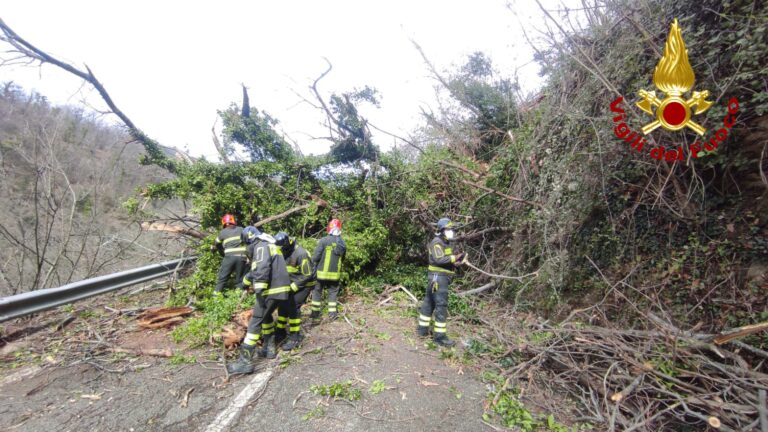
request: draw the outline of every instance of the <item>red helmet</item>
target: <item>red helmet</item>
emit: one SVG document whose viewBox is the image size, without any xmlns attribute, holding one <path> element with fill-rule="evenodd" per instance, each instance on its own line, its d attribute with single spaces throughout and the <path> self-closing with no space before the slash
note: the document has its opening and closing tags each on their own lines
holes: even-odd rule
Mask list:
<svg viewBox="0 0 768 432">
<path fill-rule="evenodd" d="M 221 221 L 223 226 L 230 225 L 236 225 L 236 221 L 234 216 L 230 214 L 226 214 L 222 217 Z"/>
<path fill-rule="evenodd" d="M 327 229 L 327 233 L 331 233 L 334 229 L 342 230 L 342 222 L 338 219 L 332 219 L 329 223 Z"/>
</svg>

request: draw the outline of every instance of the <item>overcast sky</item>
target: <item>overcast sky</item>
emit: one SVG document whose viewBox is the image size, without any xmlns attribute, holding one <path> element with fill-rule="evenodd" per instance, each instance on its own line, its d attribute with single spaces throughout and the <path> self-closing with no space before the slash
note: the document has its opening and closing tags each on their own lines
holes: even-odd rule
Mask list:
<svg viewBox="0 0 768 432">
<path fill-rule="evenodd" d="M 522 36 L 520 25 L 543 27 L 543 17 L 534 1 L 475 0 L 471 1 L 294 1 L 272 2 L 242 1 L 197 2 L 167 1 L 51 1 L 17 0 L 4 2 L 0 17 L 22 37 L 46 52 L 79 66 L 87 63 L 107 89 L 119 107 L 150 136 L 165 145 L 188 149 L 190 153 L 216 160 L 210 129 L 217 118 L 216 111 L 241 100 L 240 82 L 248 86 L 252 105 L 280 120 L 279 129 L 298 142 L 303 152 L 316 154 L 328 151 L 329 142 L 310 138 L 323 135 L 323 114 L 303 102 L 296 92 L 309 97 L 308 86 L 324 69 L 326 56 L 335 68 L 318 86 L 325 95 L 371 84 L 381 92 L 381 108 L 364 110 L 374 125 L 397 134 L 406 134 L 420 123 L 419 106 L 435 106 L 434 83 L 410 39 L 416 40 L 440 71 L 461 63 L 474 51 L 483 51 L 491 57 L 497 69 L 511 77 L 517 70 L 524 88 L 531 90 L 540 85 L 539 66 L 531 62 L 532 53 Z M 98 108 L 104 107 L 95 93 L 76 78 L 50 65 L 42 67 L 0 68 L 0 81 L 13 80 L 28 90 L 35 89 L 57 103 L 79 104 L 84 100 Z M 374 141 L 384 149 L 391 148 L 394 139 L 374 131 Z M 548 8 L 560 7 L 560 0 L 543 1 Z"/>
</svg>

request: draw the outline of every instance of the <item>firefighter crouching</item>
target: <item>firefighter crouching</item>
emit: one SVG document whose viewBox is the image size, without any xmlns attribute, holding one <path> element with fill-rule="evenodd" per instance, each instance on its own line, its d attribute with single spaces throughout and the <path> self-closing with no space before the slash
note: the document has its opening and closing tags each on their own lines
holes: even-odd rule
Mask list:
<svg viewBox="0 0 768 432">
<path fill-rule="evenodd" d="M 275 235 L 276 245 L 281 248 L 291 282 L 291 291 L 288 301 L 281 304 L 278 310 L 276 329 L 276 339 L 278 344 L 286 334 L 286 324 L 288 328 L 288 340 L 281 349 L 288 351 L 297 347 L 301 341 L 301 315 L 300 308 L 306 301 L 311 289 L 315 287 L 317 283 L 315 279 L 315 270 L 307 251 L 285 232 L 281 232 Z"/>
<path fill-rule="evenodd" d="M 454 271 L 454 267 L 460 265 L 465 253 L 454 254 L 449 242 L 454 238 L 453 223 L 447 218 L 441 218 L 437 224 L 437 231 L 434 238 L 428 245 L 429 260 L 428 273 L 428 284 L 424 300 L 420 309 L 418 325 L 418 335 L 424 337 L 428 336 L 433 313 L 434 311 L 434 342 L 441 346 L 450 347 L 456 344 L 446 335 L 447 325 L 448 290 Z"/>
<path fill-rule="evenodd" d="M 237 361 L 227 366 L 229 374 L 245 374 L 252 373 L 254 369 L 253 357 L 256 352 L 256 345 L 259 339 L 263 338 L 262 350 L 257 355 L 267 358 L 276 358 L 276 348 L 274 334 L 275 324 L 272 318 L 272 314 L 281 304 L 287 302 L 291 288 L 291 282 L 281 250 L 274 244 L 275 240 L 271 236 L 261 233 L 254 227 L 249 226 L 244 230 L 246 238 L 254 238 L 253 242 L 247 246 L 247 255 L 251 262 L 251 269 L 244 279 L 244 284 L 253 288 L 256 295 L 256 303 L 253 309 L 253 315 L 249 323 L 246 335 L 240 346 L 240 355 Z"/>
<path fill-rule="evenodd" d="M 342 225 L 340 220 L 332 219 L 327 228 L 328 235 L 319 241 L 312 256 L 312 261 L 316 270 L 318 284 L 314 288 L 312 292 L 312 307 L 311 318 L 316 319 L 320 317 L 322 306 L 322 293 L 324 289 L 328 292 L 328 306 L 329 318 L 332 320 L 337 318 L 337 299 L 340 288 L 339 284 L 342 268 L 342 262 L 346 252 L 346 244 L 341 237 Z"/>
<path fill-rule="evenodd" d="M 242 227 L 236 225 L 236 221 L 234 216 L 230 214 L 225 214 L 222 218 L 222 224 L 224 227 L 216 238 L 215 243 L 212 249 L 217 250 L 223 258 L 218 272 L 216 285 L 214 295 L 219 295 L 221 294 L 228 279 L 234 273 L 236 283 L 238 288 L 243 288 L 243 277 L 247 270 L 246 257 L 246 248 L 241 237 L 243 231 Z"/>
</svg>

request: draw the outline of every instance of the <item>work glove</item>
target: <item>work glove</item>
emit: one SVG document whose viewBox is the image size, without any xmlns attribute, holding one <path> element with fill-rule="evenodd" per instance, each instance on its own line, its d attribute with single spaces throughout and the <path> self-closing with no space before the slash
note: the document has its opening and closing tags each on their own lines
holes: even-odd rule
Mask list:
<svg viewBox="0 0 768 432">
<path fill-rule="evenodd" d="M 456 255 L 456 263 L 454 263 L 458 265 L 463 263 L 462 262 L 466 254 L 463 252 L 462 252 Z"/>
</svg>

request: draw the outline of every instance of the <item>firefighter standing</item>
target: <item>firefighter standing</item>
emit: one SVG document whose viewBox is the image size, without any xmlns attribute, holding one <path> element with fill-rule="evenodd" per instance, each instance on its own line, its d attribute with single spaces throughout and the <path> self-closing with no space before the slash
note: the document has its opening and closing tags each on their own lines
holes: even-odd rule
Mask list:
<svg viewBox="0 0 768 432">
<path fill-rule="evenodd" d="M 252 244 L 248 245 L 247 254 L 251 261 L 251 269 L 244 279 L 244 284 L 253 288 L 256 294 L 256 303 L 253 309 L 253 314 L 248 326 L 247 333 L 240 346 L 240 357 L 236 362 L 227 366 L 229 374 L 245 374 L 254 372 L 253 356 L 256 351 L 256 345 L 259 339 L 263 338 L 262 350 L 257 354 L 261 357 L 270 358 L 276 358 L 276 348 L 274 336 L 275 325 L 271 314 L 283 303 L 287 302 L 291 288 L 291 282 L 281 250 L 274 244 L 275 240 L 271 236 L 261 233 L 254 227 L 246 227 L 244 238 L 250 238 L 252 229 L 255 238 Z"/>
<path fill-rule="evenodd" d="M 433 312 L 434 312 L 434 343 L 446 347 L 452 346 L 456 343 L 446 336 L 447 322 L 448 290 L 454 271 L 454 266 L 460 265 L 465 253 L 454 254 L 449 242 L 454 238 L 453 223 L 447 218 L 442 218 L 438 221 L 436 235 L 429 245 L 428 287 L 420 311 L 418 325 L 418 336 L 428 336 Z"/>
<path fill-rule="evenodd" d="M 318 284 L 314 288 L 312 292 L 312 307 L 311 318 L 316 319 L 320 317 L 322 306 L 322 293 L 324 289 L 328 291 L 328 306 L 329 318 L 332 320 L 337 318 L 337 299 L 343 259 L 346 253 L 346 246 L 341 236 L 342 225 L 340 220 L 332 219 L 327 228 L 328 235 L 319 241 L 312 256 L 312 262 L 316 270 Z"/>
<path fill-rule="evenodd" d="M 246 260 L 246 248 L 241 238 L 243 228 L 236 225 L 236 221 L 234 216 L 230 214 L 225 214 L 222 218 L 222 224 L 224 227 L 216 238 L 214 247 L 223 258 L 218 272 L 217 281 L 214 294 L 219 295 L 223 290 L 226 283 L 230 276 L 234 273 L 236 280 L 237 287 L 243 289 L 243 277 L 247 269 Z"/>
<path fill-rule="evenodd" d="M 288 302 L 283 303 L 278 309 L 276 329 L 276 336 L 277 344 L 285 335 L 286 324 L 288 328 L 288 341 L 282 348 L 287 351 L 296 348 L 302 339 L 300 331 L 301 317 L 300 308 L 306 301 L 311 289 L 316 286 L 315 271 L 308 253 L 304 248 L 297 244 L 294 238 L 290 238 L 286 232 L 280 232 L 275 236 L 276 244 L 282 251 L 291 281 L 291 293 Z"/>
</svg>

